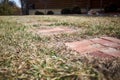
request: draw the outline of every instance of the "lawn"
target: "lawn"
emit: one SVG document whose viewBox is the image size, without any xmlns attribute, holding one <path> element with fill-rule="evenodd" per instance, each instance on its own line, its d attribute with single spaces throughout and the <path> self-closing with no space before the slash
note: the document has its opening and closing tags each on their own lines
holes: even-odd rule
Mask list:
<svg viewBox="0 0 120 80">
<path fill-rule="evenodd" d="M 66 42 L 79 41 L 85 39 L 89 39 L 99 37 L 107 36 L 114 37 L 120 39 L 120 17 L 103 17 L 77 16 L 0 16 L 0 79 L 3 80 L 120 80 L 120 59 L 118 58 L 111 61 L 107 61 L 99 59 L 94 59 L 90 56 L 85 57 L 81 56 L 74 51 L 68 49 L 64 44 Z M 53 28 L 56 27 L 64 27 L 71 28 L 76 30 L 76 32 L 72 33 L 63 33 L 55 35 L 42 35 L 38 33 L 39 30 L 45 28 Z"/>
</svg>

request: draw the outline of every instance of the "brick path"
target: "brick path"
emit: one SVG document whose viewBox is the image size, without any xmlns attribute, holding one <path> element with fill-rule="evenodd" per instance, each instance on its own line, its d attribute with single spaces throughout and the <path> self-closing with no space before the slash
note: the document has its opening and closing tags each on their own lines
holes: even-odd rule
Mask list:
<svg viewBox="0 0 120 80">
<path fill-rule="evenodd" d="M 53 22 L 42 22 L 35 21 L 31 22 L 27 22 L 23 23 L 25 22 L 21 23 L 27 26 L 34 25 L 38 25 L 47 26 L 55 23 Z"/>
<path fill-rule="evenodd" d="M 65 33 L 71 33 L 77 31 L 75 30 L 70 28 L 64 27 L 58 27 L 54 28 L 50 28 L 42 29 L 37 29 L 36 32 L 37 34 L 50 35 L 58 34 Z"/>
<path fill-rule="evenodd" d="M 77 51 L 75 52 L 80 52 L 78 53 L 85 55 L 83 54 L 88 54 L 94 56 L 94 57 L 105 58 L 116 57 L 114 58 L 120 57 L 120 40 L 115 38 L 109 37 L 104 37 L 100 38 L 96 38 L 87 40 L 72 42 L 68 43 L 65 43 L 66 46 L 71 49 Z"/>
</svg>

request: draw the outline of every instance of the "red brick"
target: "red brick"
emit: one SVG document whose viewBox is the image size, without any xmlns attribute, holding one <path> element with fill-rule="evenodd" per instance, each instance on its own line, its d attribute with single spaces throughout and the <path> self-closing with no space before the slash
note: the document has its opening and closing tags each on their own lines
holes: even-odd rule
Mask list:
<svg viewBox="0 0 120 80">
<path fill-rule="evenodd" d="M 119 44 L 106 40 L 98 38 L 94 38 L 96 39 L 91 39 L 91 42 L 92 40 L 95 44 L 96 43 L 109 47 L 115 48 L 119 48 L 120 46 Z"/>
<path fill-rule="evenodd" d="M 80 53 L 88 53 L 96 51 L 102 48 L 103 48 L 105 47 L 99 44 L 94 44 L 90 41 L 89 40 L 85 40 L 80 42 L 79 41 L 70 43 L 66 43 L 66 46 L 70 47 L 71 49 L 76 51 Z"/>
<path fill-rule="evenodd" d="M 99 50 L 105 54 L 108 54 L 115 57 L 120 57 L 120 50 L 119 50 L 112 48 L 107 48 L 105 49 L 104 49 Z"/>
<path fill-rule="evenodd" d="M 58 28 L 53 28 L 51 29 L 47 29 L 39 30 L 39 32 L 44 33 L 51 33 L 64 31 L 64 29 Z"/>
<path fill-rule="evenodd" d="M 89 53 L 95 51 L 97 51 L 97 48 L 95 48 L 89 45 L 90 46 L 83 47 L 81 46 L 73 48 L 75 50 L 80 53 Z"/>
<path fill-rule="evenodd" d="M 91 44 L 92 44 L 94 43 L 88 40 L 82 40 L 84 41 L 79 41 L 67 43 L 65 43 L 65 45 L 71 48 L 79 47 L 82 46 L 80 47 L 85 47 Z"/>
<path fill-rule="evenodd" d="M 89 55 L 99 58 L 104 58 L 102 59 L 108 58 L 112 58 L 114 57 L 108 54 L 104 54 L 104 53 L 100 51 L 96 51 L 96 52 L 89 53 Z"/>
<path fill-rule="evenodd" d="M 99 45 L 98 47 L 97 44 L 92 44 L 94 45 L 90 45 L 85 47 L 80 48 L 79 46 L 77 49 L 77 51 L 81 53 L 88 53 L 98 51 L 98 50 L 103 48 L 103 46 Z M 95 45 L 96 45 L 96 46 L 95 47 Z"/>
<path fill-rule="evenodd" d="M 120 45 L 120 40 L 112 37 L 102 37 L 102 39 L 103 39 L 114 42 L 115 43 L 119 43 Z"/>
<path fill-rule="evenodd" d="M 80 53 L 83 54 L 88 54 L 95 57 L 104 58 L 109 58 L 110 59 L 116 57 L 120 57 L 120 49 L 119 51 L 120 47 L 120 45 L 115 42 L 111 41 L 112 40 L 108 40 L 101 38 L 97 38 L 93 39 L 87 40 L 72 42 L 70 43 L 66 43 L 64 44 L 73 50 L 75 50 L 75 51 Z M 119 48 L 119 49 L 117 49 L 115 48 Z"/>
<path fill-rule="evenodd" d="M 41 29 L 36 32 L 39 33 L 44 34 L 51 35 L 49 34 L 54 34 L 67 33 L 71 33 L 75 31 L 74 29 L 65 28 L 64 26 L 64 28 L 56 27 L 57 28 L 53 28 Z"/>
</svg>

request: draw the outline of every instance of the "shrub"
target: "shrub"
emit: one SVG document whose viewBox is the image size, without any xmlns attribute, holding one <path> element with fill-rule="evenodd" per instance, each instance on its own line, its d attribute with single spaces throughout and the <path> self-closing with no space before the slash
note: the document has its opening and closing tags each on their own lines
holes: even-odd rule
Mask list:
<svg viewBox="0 0 120 80">
<path fill-rule="evenodd" d="M 75 7 L 72 9 L 72 13 L 75 14 L 81 14 L 81 8 L 79 7 Z"/>
<path fill-rule="evenodd" d="M 39 11 L 37 11 L 36 10 L 35 15 L 44 15 L 44 13 Z"/>
<path fill-rule="evenodd" d="M 13 15 L 15 13 L 15 9 L 11 6 L 6 4 L 7 5 L 0 5 L 0 15 Z"/>
<path fill-rule="evenodd" d="M 61 14 L 71 14 L 71 10 L 67 8 L 63 9 L 62 8 Z"/>
<path fill-rule="evenodd" d="M 49 11 L 48 10 L 47 15 L 53 15 L 55 13 L 53 11 Z"/>
</svg>

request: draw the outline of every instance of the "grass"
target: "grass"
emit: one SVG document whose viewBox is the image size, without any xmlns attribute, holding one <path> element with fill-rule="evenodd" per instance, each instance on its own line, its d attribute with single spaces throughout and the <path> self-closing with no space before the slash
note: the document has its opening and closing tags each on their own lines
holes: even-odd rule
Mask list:
<svg viewBox="0 0 120 80">
<path fill-rule="evenodd" d="M 97 37 L 106 36 L 110 36 L 118 38 L 120 38 L 120 17 L 95 17 L 75 16 L 1 16 L 0 19 L 0 79 L 3 80 L 104 80 L 115 80 L 120 78 L 119 73 L 120 64 L 119 63 L 120 59 L 116 59 L 110 62 L 105 63 L 104 60 L 99 60 L 91 61 L 92 59 L 90 57 L 84 58 L 76 54 L 76 52 L 70 50 L 65 47 L 64 42 L 74 41 L 79 40 Z M 64 26 L 73 28 L 79 30 L 75 33 L 71 34 L 65 33 L 67 34 L 61 34 L 49 36 L 44 36 L 36 34 L 33 34 L 29 31 L 31 30 L 43 28 L 44 26 L 45 25 L 45 27 L 54 27 L 58 26 L 62 27 Z M 40 25 L 39 22 L 47 22 L 51 22 L 51 24 Z M 25 24 L 31 22 L 30 26 Z M 38 22 L 37 24 L 32 23 L 33 22 Z M 100 70 L 96 68 L 96 67 L 100 68 Z M 112 76 L 110 76 L 114 74 L 116 75 Z M 109 75 L 104 75 L 107 74 Z"/>
</svg>

